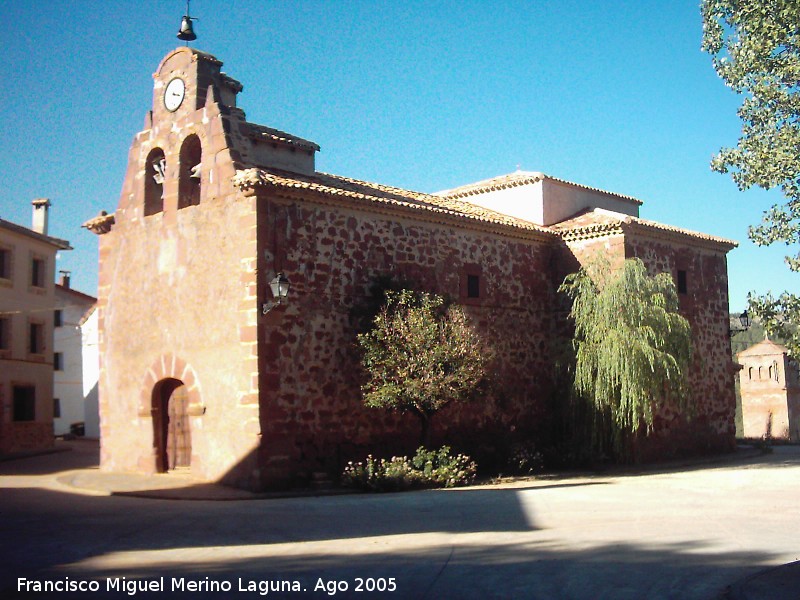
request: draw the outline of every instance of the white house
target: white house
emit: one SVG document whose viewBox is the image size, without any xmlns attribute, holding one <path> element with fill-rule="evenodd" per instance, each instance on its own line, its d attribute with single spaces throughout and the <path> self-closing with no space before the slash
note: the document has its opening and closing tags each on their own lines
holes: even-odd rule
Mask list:
<svg viewBox="0 0 800 600">
<path fill-rule="evenodd" d="M 82 326 L 85 317 L 95 306 L 96 298 L 70 288 L 70 273 L 62 271 L 60 279 L 55 288 L 54 335 L 53 349 L 54 379 L 53 410 L 54 435 L 85 432 L 86 436 L 99 437 L 96 397 L 96 389 L 94 408 L 87 406 L 87 399 L 85 391 L 84 372 L 88 369 L 91 373 L 92 365 L 84 365 L 83 335 Z M 94 432 L 87 430 L 89 423 L 94 424 Z M 96 364 L 93 370 L 97 371 Z"/>
</svg>

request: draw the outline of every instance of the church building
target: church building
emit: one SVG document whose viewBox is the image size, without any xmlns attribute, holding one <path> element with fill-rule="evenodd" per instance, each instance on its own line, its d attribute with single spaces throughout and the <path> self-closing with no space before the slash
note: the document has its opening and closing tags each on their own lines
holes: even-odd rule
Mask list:
<svg viewBox="0 0 800 600">
<path fill-rule="evenodd" d="M 735 242 L 641 219 L 639 200 L 534 172 L 518 172 L 431 195 L 319 172 L 314 165 L 318 144 L 270 127 L 250 123 L 236 101 L 244 86 L 222 71 L 219 59 L 193 48 L 181 46 L 163 58 L 154 75 L 153 100 L 142 131 L 134 136 L 118 207 L 84 224 L 99 236 L 100 266 L 97 310 L 100 330 L 101 468 L 148 473 L 187 470 L 198 478 L 255 490 L 300 484 L 323 472 L 335 478 L 347 462 L 381 450 L 412 452 L 419 433 L 416 418 L 362 407 L 356 338 L 360 317 L 376 282 L 388 278 L 458 301 L 493 354 L 490 390 L 481 402 L 447 408 L 433 421 L 433 440 L 469 450 L 512 439 L 545 435 L 552 421 L 557 332 L 568 328 L 568 308 L 555 292 L 565 276 L 601 253 L 613 263 L 639 256 L 651 271 L 674 275 L 683 313 L 692 325 L 696 358 L 690 376 L 694 410 L 691 418 L 665 408 L 640 448 L 645 459 L 734 448 L 734 372 L 730 354 L 726 255 Z"/>
</svg>

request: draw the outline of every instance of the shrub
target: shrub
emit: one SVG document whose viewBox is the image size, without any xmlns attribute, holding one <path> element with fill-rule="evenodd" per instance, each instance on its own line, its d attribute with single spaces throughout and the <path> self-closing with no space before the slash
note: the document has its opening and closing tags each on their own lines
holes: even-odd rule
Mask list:
<svg viewBox="0 0 800 600">
<path fill-rule="evenodd" d="M 438 450 L 429 451 L 420 446 L 412 459 L 404 456 L 387 459 L 375 459 L 371 454 L 362 462 L 348 464 L 341 477 L 342 485 L 366 491 L 383 492 L 425 488 L 452 487 L 467 485 L 474 481 L 477 465 L 467 456 L 461 454 L 451 455 L 449 446 L 444 446 Z"/>
<path fill-rule="evenodd" d="M 513 446 L 509 462 L 509 466 L 514 474 L 531 475 L 544 471 L 544 458 L 543 453 L 538 450 L 534 443 L 530 442 L 521 442 Z"/>
</svg>

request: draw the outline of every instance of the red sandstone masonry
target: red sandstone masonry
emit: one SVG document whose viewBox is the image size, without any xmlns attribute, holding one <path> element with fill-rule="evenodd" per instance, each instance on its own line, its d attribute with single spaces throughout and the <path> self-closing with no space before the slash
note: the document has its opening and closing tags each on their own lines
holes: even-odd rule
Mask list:
<svg viewBox="0 0 800 600">
<path fill-rule="evenodd" d="M 166 57 L 156 72 L 153 109 L 133 143 L 113 229 L 100 237 L 99 311 L 101 360 L 100 393 L 103 469 L 154 471 L 153 393 L 165 379 L 181 380 L 189 392 L 193 475 L 253 489 L 305 481 L 317 470 L 338 476 L 345 461 L 373 452 L 412 452 L 418 440 L 419 423 L 412 417 L 362 407 L 355 313 L 377 275 L 387 275 L 463 303 L 468 316 L 492 352 L 493 384 L 484 398 L 468 406 L 446 408 L 433 420 L 434 444 L 445 440 L 459 448 L 504 444 L 516 436 L 546 437 L 551 418 L 549 402 L 554 372 L 554 335 L 565 328 L 565 310 L 554 294 L 563 277 L 600 251 L 617 260 L 640 255 L 652 269 L 685 269 L 703 283 L 681 305 L 692 322 L 704 358 L 693 375 L 699 416 L 688 427 L 669 407 L 659 416 L 657 438 L 664 453 L 677 443 L 695 449 L 699 442 L 720 446 L 732 439 L 732 385 L 726 370 L 727 297 L 724 253 L 648 238 L 631 239 L 619 234 L 563 246 L 554 235 L 433 212 L 316 193 L 308 189 L 234 189 L 230 178 L 258 152 L 246 137 L 242 111 L 214 104 L 218 89 L 197 106 L 188 100 L 174 113 L 167 113 L 158 94 L 175 73 L 187 78 L 189 97 L 194 90 L 193 72 L 224 86 L 217 63 L 192 48 L 180 48 Z M 200 205 L 177 209 L 177 179 L 181 142 L 189 135 L 198 135 L 202 148 Z M 154 148 L 162 149 L 167 162 L 163 212 L 144 217 L 144 161 Z M 288 302 L 261 315 L 260 303 L 272 300 L 267 282 L 282 271 L 292 283 Z M 479 275 L 480 298 L 466 300 L 466 275 Z"/>
</svg>

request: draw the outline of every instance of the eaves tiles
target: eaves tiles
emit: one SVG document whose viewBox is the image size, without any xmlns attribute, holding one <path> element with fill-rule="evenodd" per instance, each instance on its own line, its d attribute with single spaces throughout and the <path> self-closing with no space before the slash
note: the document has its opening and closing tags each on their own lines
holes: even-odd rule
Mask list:
<svg viewBox="0 0 800 600">
<path fill-rule="evenodd" d="M 533 237 L 545 240 L 555 240 L 555 233 L 547 228 L 475 205 L 465 201 L 327 174 L 317 172 L 313 177 L 258 168 L 248 168 L 237 172 L 233 178 L 233 184 L 241 190 L 275 189 L 290 193 L 312 193 L 321 198 L 352 202 L 373 210 L 393 210 L 412 213 L 417 218 L 452 223 L 453 219 L 463 221 L 464 226 L 477 226 L 483 229 L 496 229 L 511 230 L 524 237 Z"/>
<path fill-rule="evenodd" d="M 720 251 L 727 252 L 738 246 L 737 242 L 723 238 L 676 227 L 627 215 L 623 215 L 602 209 L 596 209 L 579 214 L 575 217 L 552 226 L 552 230 L 556 233 L 566 242 L 572 242 L 620 234 L 639 233 L 652 237 L 656 237 L 706 247 L 711 247 Z"/>
</svg>

